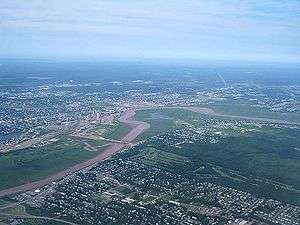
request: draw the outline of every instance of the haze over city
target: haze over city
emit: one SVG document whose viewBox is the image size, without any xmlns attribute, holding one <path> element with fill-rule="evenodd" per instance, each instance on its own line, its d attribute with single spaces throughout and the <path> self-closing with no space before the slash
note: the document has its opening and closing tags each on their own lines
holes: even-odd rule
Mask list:
<svg viewBox="0 0 300 225">
<path fill-rule="evenodd" d="M 264 0 L 249 0 L 245 1 L 233 0 L 160 0 L 146 1 L 128 0 L 120 1 L 104 0 L 100 1 L 88 0 L 70 1 L 46 0 L 42 1 L 34 0 L 23 1 L 13 0 L 1 0 L 0 5 L 0 57 L 5 58 L 18 58 L 87 59 L 128 58 L 142 59 L 147 58 L 159 58 L 209 60 L 237 60 L 299 62 L 300 56 L 300 2 L 296 0 Z"/>
</svg>

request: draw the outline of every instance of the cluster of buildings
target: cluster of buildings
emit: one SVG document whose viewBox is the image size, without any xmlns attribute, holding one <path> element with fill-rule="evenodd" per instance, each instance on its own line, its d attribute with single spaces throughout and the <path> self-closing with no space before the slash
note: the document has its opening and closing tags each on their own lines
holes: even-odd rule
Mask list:
<svg viewBox="0 0 300 225">
<path fill-rule="evenodd" d="M 206 143 L 216 143 L 225 138 L 230 136 L 234 136 L 248 133 L 257 131 L 264 127 L 270 126 L 273 127 L 273 125 L 268 123 L 268 124 L 263 122 L 235 120 L 228 120 L 212 118 L 205 118 L 205 120 L 198 117 L 197 119 L 193 118 L 189 123 L 186 122 L 182 124 L 181 128 L 174 129 L 149 138 L 150 141 L 163 141 L 167 145 L 171 147 L 178 148 L 185 144 L 189 144 L 197 142 Z"/>
<path fill-rule="evenodd" d="M 208 224 L 264 224 L 295 225 L 299 224 L 300 207 L 287 204 L 275 200 L 258 197 L 246 192 L 208 182 L 204 182 L 196 177 L 192 177 L 181 173 L 171 172 L 158 167 L 154 167 L 125 158 L 121 155 L 99 164 L 93 168 L 67 178 L 58 183 L 43 190 L 46 194 L 39 193 L 27 203 L 44 210 L 48 215 L 55 216 L 81 224 Z"/>
<path fill-rule="evenodd" d="M 259 197 L 249 193 L 201 179 L 193 175 L 167 170 L 158 166 L 149 165 L 131 158 L 133 152 L 129 150 L 88 170 L 69 176 L 57 183 L 53 183 L 39 190 L 18 195 L 17 200 L 41 209 L 47 215 L 62 218 L 80 224 L 188 224 L 211 225 L 224 224 L 233 225 L 248 224 L 299 225 L 300 208 L 275 200 Z M 126 107 L 140 106 L 184 106 L 215 103 L 230 100 L 247 102 L 253 107 L 265 108 L 272 111 L 289 112 L 299 112 L 299 105 L 296 94 L 299 90 L 290 93 L 295 96 L 279 97 L 270 97 L 265 89 L 246 85 L 237 85 L 223 88 L 202 90 L 192 89 L 188 91 L 178 83 L 172 83 L 157 84 L 153 82 L 134 82 L 129 85 L 114 83 L 107 87 L 89 85 L 85 86 L 64 85 L 45 88 L 34 88 L 17 92 L 0 92 L 0 124 L 0 149 L 24 148 L 50 142 L 63 132 L 71 132 L 75 134 L 87 134 L 99 123 L 112 123 Z M 227 130 L 239 133 L 246 133 L 260 128 L 266 124 L 262 122 L 228 121 L 209 118 L 203 121 L 193 121 L 201 126 L 194 126 L 193 122 L 183 124 L 182 128 L 173 130 L 150 138 L 149 141 L 162 141 L 170 147 L 179 149 L 184 144 L 200 141 L 204 142 L 215 143 L 231 134 Z M 149 88 L 141 88 L 140 85 L 145 85 Z"/>
<path fill-rule="evenodd" d="M 229 87 L 220 88 L 214 87 L 205 88 L 199 84 L 180 81 L 175 79 L 159 82 L 140 81 L 136 82 L 128 81 L 127 83 L 120 85 L 93 83 L 56 83 L 50 80 L 48 85 L 37 86 L 29 86 L 22 89 L 12 86 L 8 91 L 0 90 L 0 148 L 8 150 L 13 149 L 16 145 L 28 140 L 39 137 L 51 130 L 68 129 L 80 121 L 86 121 L 87 119 L 97 120 L 101 117 L 100 113 L 105 112 L 118 112 L 122 106 L 138 107 L 181 106 L 199 105 L 221 103 L 226 105 L 229 102 L 236 101 L 254 108 L 264 108 L 271 111 L 298 113 L 300 109 L 298 96 L 299 88 L 290 86 L 284 87 L 280 87 L 283 94 L 278 94 L 274 97 L 274 91 L 267 87 L 259 87 L 248 84 L 235 84 Z"/>
<path fill-rule="evenodd" d="M 33 87 L 23 90 L 16 91 L 12 89 L 10 92 L 0 93 L 0 153 L 12 150 L 17 150 L 51 143 L 50 139 L 52 139 L 64 133 L 74 132 L 94 124 L 101 123 L 107 123 L 112 122 L 112 115 L 118 112 L 118 108 L 107 104 L 107 98 L 103 98 L 106 94 L 101 92 L 91 93 L 87 90 L 79 91 L 74 87 L 62 90 L 56 86 L 48 89 L 42 89 L 38 87 Z"/>
</svg>

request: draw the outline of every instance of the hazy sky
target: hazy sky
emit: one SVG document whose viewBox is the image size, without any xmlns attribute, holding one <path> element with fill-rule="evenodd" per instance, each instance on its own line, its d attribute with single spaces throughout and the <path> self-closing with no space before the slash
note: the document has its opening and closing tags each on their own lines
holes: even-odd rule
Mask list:
<svg viewBox="0 0 300 225">
<path fill-rule="evenodd" d="M 18 0 L 0 0 L 0 57 L 31 57 L 80 58 L 84 59 L 95 58 L 131 57 L 136 58 L 221 59 L 288 61 L 300 61 L 300 0 L 146 0 Z"/>
</svg>

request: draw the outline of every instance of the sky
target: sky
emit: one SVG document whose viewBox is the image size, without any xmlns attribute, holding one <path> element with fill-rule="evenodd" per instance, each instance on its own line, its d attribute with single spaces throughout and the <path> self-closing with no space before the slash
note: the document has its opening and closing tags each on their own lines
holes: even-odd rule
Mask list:
<svg viewBox="0 0 300 225">
<path fill-rule="evenodd" d="M 64 58 L 85 59 L 126 58 L 189 59 L 204 60 L 252 60 L 257 61 L 300 62 L 300 0 L 294 0 L 136 0 L 13 0 L 0 0 L 0 58 Z"/>
</svg>

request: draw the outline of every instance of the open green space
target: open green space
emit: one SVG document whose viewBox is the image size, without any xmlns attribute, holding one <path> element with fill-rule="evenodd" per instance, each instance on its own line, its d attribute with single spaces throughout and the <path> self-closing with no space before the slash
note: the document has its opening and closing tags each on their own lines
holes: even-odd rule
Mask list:
<svg viewBox="0 0 300 225">
<path fill-rule="evenodd" d="M 2 207 L 7 205 L 11 203 L 11 202 L 5 199 L 0 199 L 0 207 Z"/>
<path fill-rule="evenodd" d="M 199 142 L 192 144 L 184 144 L 181 149 L 174 148 L 168 149 L 161 142 L 162 146 L 158 146 L 158 149 L 162 149 L 188 158 L 200 162 L 209 162 L 230 169 L 239 171 L 248 175 L 253 175 L 273 180 L 276 182 L 280 182 L 300 188 L 300 153 L 297 149 L 297 146 L 300 146 L 300 133 L 298 129 L 265 127 L 246 134 L 248 135 L 230 135 L 216 143 L 203 142 Z M 205 123 L 205 116 L 192 112 L 181 109 L 154 109 L 152 110 L 146 110 L 138 111 L 136 118 L 152 123 L 151 125 L 150 132 L 157 134 L 161 131 L 161 133 L 176 128 L 176 121 L 181 121 L 196 125 L 200 127 Z M 158 125 L 152 122 L 156 120 L 151 118 L 151 113 L 158 113 L 170 119 L 159 119 Z M 164 120 L 172 126 L 166 126 L 159 120 Z"/>
<path fill-rule="evenodd" d="M 167 132 L 168 131 L 178 128 L 183 127 L 185 122 L 192 123 L 190 124 L 197 123 L 199 126 L 199 119 L 206 117 L 197 113 L 182 109 L 170 108 L 166 108 L 164 109 L 152 109 L 140 110 L 136 111 L 135 119 L 137 120 L 144 121 L 150 124 L 150 128 L 143 133 L 138 137 L 138 140 L 143 140 L 150 137 Z"/>
<path fill-rule="evenodd" d="M 150 147 L 143 149 L 139 154 L 135 155 L 132 159 L 149 165 L 164 167 L 169 168 L 179 168 L 186 167 L 190 164 L 190 160 L 186 157 L 185 157 L 175 154 L 163 151 Z"/>
<path fill-rule="evenodd" d="M 162 143 L 156 143 L 157 148 L 179 155 L 183 156 L 191 160 L 192 164 L 191 169 L 198 165 L 198 169 L 193 170 L 200 174 L 205 174 L 206 172 L 214 177 L 211 181 L 224 185 L 256 193 L 263 194 L 268 197 L 296 204 L 300 203 L 300 156 L 299 152 L 295 150 L 295 146 L 300 146 L 299 134 L 297 130 L 289 129 L 268 129 L 261 131 L 252 133 L 247 135 L 227 137 L 216 143 L 205 143 L 201 142 L 183 145 L 181 149 L 173 148 L 169 148 Z M 216 174 L 219 178 L 215 179 Z"/>
<path fill-rule="evenodd" d="M 15 206 L 3 209 L 0 210 L 1 213 L 3 213 L 15 215 L 29 215 L 26 211 L 26 210 L 25 206 L 21 205 L 17 205 Z"/>
<path fill-rule="evenodd" d="M 300 122 L 300 115 L 296 113 L 288 113 L 274 112 L 270 111 L 267 109 L 255 107 L 251 107 L 250 104 L 246 104 L 242 102 L 238 102 L 233 100 L 229 101 L 229 100 L 225 102 L 215 103 L 200 105 L 198 106 L 201 107 L 205 107 L 213 109 L 215 112 L 223 114 L 238 116 L 258 117 L 265 118 L 273 119 L 284 120 L 292 122 Z"/>
<path fill-rule="evenodd" d="M 98 154 L 102 149 L 94 152 L 88 151 L 84 148 L 84 144 L 66 136 L 60 138 L 60 140 L 56 142 L 46 146 L 35 148 L 30 148 L 18 151 L 14 151 L 0 155 L 0 171 L 4 171 L 0 173 L 0 189 L 3 189 L 26 183 L 32 181 L 40 179 L 57 172 L 89 159 Z"/>
<path fill-rule="evenodd" d="M 118 192 L 124 195 L 127 195 L 134 192 L 135 191 L 133 191 L 127 187 L 125 186 L 117 186 L 117 187 L 113 189 L 113 190 Z"/>
<path fill-rule="evenodd" d="M 294 130 L 281 130 L 284 134 L 271 135 L 261 132 L 256 132 L 246 136 L 236 137 L 228 137 L 217 143 L 199 143 L 184 146 L 179 152 L 175 151 L 178 154 L 193 158 L 193 160 L 204 160 L 230 169 L 237 170 L 248 175 L 257 176 L 288 184 L 300 188 L 300 157 L 299 152 L 295 151 L 294 147 L 300 145 L 300 143 Z"/>
<path fill-rule="evenodd" d="M 23 219 L 18 219 L 19 222 L 22 222 L 18 224 L 25 225 L 66 225 L 66 223 L 50 220 L 43 219 L 29 218 L 21 218 Z M 11 222 L 14 217 L 4 216 L 0 216 L 0 225 L 6 225 L 11 224 Z"/>
<path fill-rule="evenodd" d="M 26 218 L 28 215 L 28 217 L 37 216 L 44 216 L 46 215 L 41 212 L 41 210 L 37 208 L 33 208 L 27 205 L 12 205 L 14 206 L 3 209 L 0 209 L 0 224 L 11 224 L 12 220 L 18 220 L 23 225 L 54 225 L 67 224 L 65 223 L 51 220 L 38 218 Z M 18 216 L 24 216 L 24 218 L 18 218 Z M 11 214 L 9 215 L 1 215 L 1 213 L 6 214 Z M 5 201 L 11 204 L 12 202 Z M 36 212 L 39 211 L 38 213 Z"/>
<path fill-rule="evenodd" d="M 17 151 L 12 151 L 4 154 L 0 154 L 0 171 L 4 171 L 0 175 L 0 190 L 19 185 L 44 178 L 50 175 L 75 165 L 88 159 L 92 158 L 108 147 L 102 146 L 109 143 L 104 140 L 95 140 L 88 138 L 64 135 L 60 137 L 58 141 L 45 146 L 39 147 L 29 148 Z M 117 123 L 112 126 L 104 125 L 97 129 L 104 129 L 105 131 L 103 137 L 110 139 L 120 139 L 132 129 L 128 125 L 121 123 Z M 94 149 L 88 149 L 88 147 L 92 147 Z"/>
<path fill-rule="evenodd" d="M 113 125 L 102 125 L 98 126 L 99 131 L 100 130 L 104 129 L 105 130 L 102 136 L 103 137 L 109 139 L 119 140 L 123 137 L 132 129 L 129 125 L 119 122 L 118 122 Z"/>
<path fill-rule="evenodd" d="M 261 128 L 245 127 L 253 130 L 244 134 L 233 130 L 225 130 L 232 135 L 227 135 L 216 143 L 205 142 L 199 141 L 194 143 L 184 144 L 179 148 L 170 147 L 163 141 L 151 141 L 150 147 L 145 147 L 134 155 L 130 157 L 148 165 L 152 165 L 169 169 L 179 168 L 179 171 L 183 171 L 196 173 L 205 180 L 247 191 L 294 204 L 299 204 L 300 200 L 300 151 L 298 150 L 300 145 L 300 133 L 298 129 L 288 128 L 274 128 L 270 126 L 265 126 Z M 161 109 L 141 110 L 137 112 L 136 119 L 145 121 L 151 124 L 151 127 L 141 138 L 162 134 L 173 129 L 185 126 L 185 123 L 194 125 L 196 127 L 206 126 L 207 118 L 214 118 L 208 116 L 181 109 L 170 109 Z M 237 115 L 243 115 L 259 117 L 265 117 L 277 119 L 287 119 L 279 116 L 270 116 L 269 112 L 255 112 L 247 114 L 241 114 L 239 109 L 228 110 L 231 114 L 234 110 Z M 191 163 L 180 163 L 182 156 Z M 177 160 L 172 160 L 172 156 L 167 154 L 173 153 Z M 224 120 L 221 118 L 215 118 L 217 120 Z M 249 109 L 245 107 L 245 113 Z"/>
<path fill-rule="evenodd" d="M 95 147 L 107 144 L 108 143 L 110 142 L 104 140 L 98 139 L 94 139 L 86 137 L 70 136 L 70 138 L 74 140 L 79 142 L 88 144 L 94 147 Z"/>
<path fill-rule="evenodd" d="M 262 174 L 264 172 L 269 171 L 267 166 L 261 165 L 259 168 L 261 173 L 255 173 L 252 171 L 244 171 L 242 166 L 238 164 L 234 170 L 227 165 L 221 166 L 222 162 L 210 163 L 208 162 L 212 161 L 198 155 L 197 153 L 187 156 L 186 149 L 177 150 L 176 154 L 168 149 L 160 150 L 150 147 L 144 147 L 133 154 L 129 155 L 130 159 L 150 166 L 154 166 L 181 173 L 189 174 L 197 177 L 205 182 L 212 182 L 222 186 L 226 186 L 240 190 L 247 191 L 262 197 L 263 196 L 289 203 L 299 205 L 300 195 L 300 190 L 295 182 L 293 185 L 283 182 L 285 181 L 279 182 L 274 179 L 268 179 L 266 175 Z M 239 160 L 245 163 L 244 159 L 240 157 L 241 159 L 236 158 L 235 160 Z M 287 170 L 283 173 L 290 173 L 294 169 Z M 275 177 L 278 172 L 277 170 L 272 172 Z M 294 175 L 298 176 L 295 171 L 294 171 Z M 234 159 L 230 161 L 234 164 Z M 252 165 L 256 167 L 258 165 Z M 295 167 L 297 165 L 291 165 Z"/>
<path fill-rule="evenodd" d="M 66 223 L 55 221 L 51 220 L 30 218 L 31 219 L 26 218 L 28 219 L 23 219 L 22 225 L 66 225 Z"/>
</svg>

